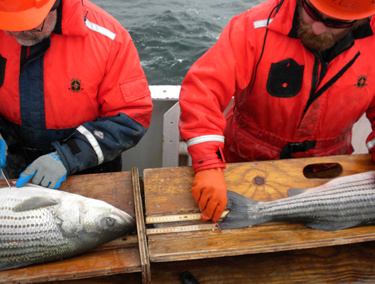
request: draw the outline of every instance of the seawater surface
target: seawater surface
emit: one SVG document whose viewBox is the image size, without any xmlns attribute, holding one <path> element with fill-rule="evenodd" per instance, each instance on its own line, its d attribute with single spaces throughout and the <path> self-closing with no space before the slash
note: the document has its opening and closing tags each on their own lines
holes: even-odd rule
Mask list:
<svg viewBox="0 0 375 284">
<path fill-rule="evenodd" d="M 231 18 L 249 9 L 262 1 L 252 0 L 227 1 L 221 0 L 204 1 L 198 0 L 179 1 L 165 0 L 153 1 L 141 0 L 137 1 L 131 0 L 91 0 L 97 5 L 105 10 L 117 19 L 127 30 L 130 34 L 138 51 L 143 69 L 150 85 L 180 85 L 187 72 L 193 63 L 217 41 L 222 30 L 229 22 Z"/>
</svg>

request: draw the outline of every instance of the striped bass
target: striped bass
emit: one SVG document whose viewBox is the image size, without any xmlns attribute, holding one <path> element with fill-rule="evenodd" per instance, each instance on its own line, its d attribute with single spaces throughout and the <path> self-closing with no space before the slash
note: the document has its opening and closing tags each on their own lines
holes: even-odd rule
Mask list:
<svg viewBox="0 0 375 284">
<path fill-rule="evenodd" d="M 92 248 L 131 232 L 135 229 L 135 221 L 131 216 L 103 201 L 84 197 L 80 195 L 33 185 L 27 185 L 20 188 L 0 188 L 0 270 L 13 269 L 33 264 L 63 259 L 87 251 Z"/>
<path fill-rule="evenodd" d="M 228 200 L 227 207 L 230 211 L 226 216 L 220 226 L 224 229 L 247 227 L 257 224 L 273 221 L 305 223 L 308 227 L 326 231 L 331 231 L 349 228 L 356 226 L 373 224 L 375 220 L 375 170 L 362 173 L 336 178 L 318 187 L 307 189 L 291 189 L 287 192 L 289 197 L 267 202 L 258 202 L 228 190 Z"/>
</svg>

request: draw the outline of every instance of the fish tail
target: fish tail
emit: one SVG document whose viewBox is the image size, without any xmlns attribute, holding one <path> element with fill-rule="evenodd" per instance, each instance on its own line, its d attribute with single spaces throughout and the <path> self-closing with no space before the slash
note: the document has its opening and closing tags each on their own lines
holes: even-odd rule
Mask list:
<svg viewBox="0 0 375 284">
<path fill-rule="evenodd" d="M 227 191 L 228 202 L 227 203 L 227 207 L 230 211 L 226 216 L 223 221 L 220 225 L 221 228 L 226 229 L 232 229 L 236 228 L 249 227 L 253 225 L 263 223 L 267 221 L 263 218 L 259 218 L 257 215 L 260 202 L 251 199 L 231 191 Z"/>
</svg>

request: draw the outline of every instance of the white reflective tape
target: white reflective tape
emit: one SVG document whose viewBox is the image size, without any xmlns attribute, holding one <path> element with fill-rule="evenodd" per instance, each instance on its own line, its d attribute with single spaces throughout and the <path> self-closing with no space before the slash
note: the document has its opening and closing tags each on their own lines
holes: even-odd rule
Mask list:
<svg viewBox="0 0 375 284">
<path fill-rule="evenodd" d="M 187 145 L 188 147 L 193 145 L 205 142 L 210 142 L 215 141 L 224 143 L 224 136 L 218 135 L 204 135 L 206 136 L 201 136 L 190 139 L 187 141 Z"/>
<path fill-rule="evenodd" d="M 98 160 L 98 165 L 100 165 L 104 160 L 104 156 L 99 144 L 93 134 L 83 126 L 82 125 L 77 128 L 77 129 L 81 134 L 85 136 L 94 150 L 97 156 Z"/>
<path fill-rule="evenodd" d="M 113 40 L 115 39 L 116 35 L 116 34 L 107 29 L 103 27 L 98 25 L 91 22 L 86 19 L 85 23 L 88 28 L 94 31 L 104 35 Z"/>
<path fill-rule="evenodd" d="M 372 140 L 368 142 L 367 143 L 366 145 L 369 151 L 370 150 L 375 146 L 375 139 Z"/>
<path fill-rule="evenodd" d="M 266 18 L 266 20 L 261 20 L 254 22 L 254 27 L 255 29 L 265 27 L 274 20 L 273 19 L 272 17 L 270 20 L 269 18 L 269 22 Z"/>
</svg>

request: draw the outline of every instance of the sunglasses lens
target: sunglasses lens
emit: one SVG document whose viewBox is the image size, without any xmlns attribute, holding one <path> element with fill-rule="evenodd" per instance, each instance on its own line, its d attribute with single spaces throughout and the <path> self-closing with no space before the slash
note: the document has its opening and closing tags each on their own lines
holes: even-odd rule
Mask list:
<svg viewBox="0 0 375 284">
<path fill-rule="evenodd" d="M 355 22 L 343 23 L 339 23 L 327 21 L 324 23 L 327 27 L 338 28 L 344 28 L 351 27 L 354 23 Z"/>
<path fill-rule="evenodd" d="M 347 22 L 343 22 L 330 20 L 326 20 L 322 18 L 319 14 L 315 12 L 313 8 L 308 4 L 306 0 L 303 0 L 302 3 L 304 5 L 302 5 L 307 14 L 315 21 L 317 21 L 321 22 L 326 26 L 332 28 L 344 28 L 351 27 L 356 21 Z"/>
<path fill-rule="evenodd" d="M 306 0 L 304 0 L 302 1 L 303 7 L 305 11 L 309 16 L 310 17 L 314 20 L 316 21 L 320 21 L 321 19 L 321 17 L 307 4 Z"/>
</svg>

